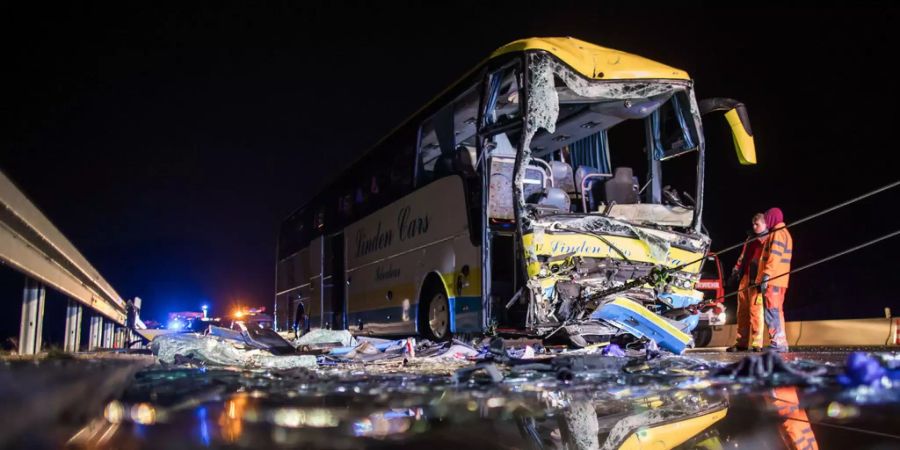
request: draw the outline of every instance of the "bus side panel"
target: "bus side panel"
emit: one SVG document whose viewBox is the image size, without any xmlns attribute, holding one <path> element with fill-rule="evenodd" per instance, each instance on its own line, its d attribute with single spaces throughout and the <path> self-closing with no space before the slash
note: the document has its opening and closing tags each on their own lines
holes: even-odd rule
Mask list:
<svg viewBox="0 0 900 450">
<path fill-rule="evenodd" d="M 384 262 L 363 266 L 348 272 L 349 286 L 349 305 L 348 326 L 355 331 L 361 331 L 372 334 L 414 334 L 416 330 L 416 309 L 419 281 L 418 268 L 422 256 L 417 252 L 408 252 L 387 258 Z"/>
<path fill-rule="evenodd" d="M 482 301 L 481 282 L 481 256 L 480 247 L 473 246 L 468 234 L 456 236 L 451 243 L 456 257 L 456 263 L 453 269 L 441 273 L 449 296 L 451 314 L 451 331 L 455 333 L 473 333 L 483 331 L 483 322 L 484 306 Z M 468 276 L 464 275 L 464 266 L 468 266 Z"/>
<path fill-rule="evenodd" d="M 292 327 L 295 319 L 296 307 L 299 302 L 308 303 L 309 293 L 310 268 L 309 263 L 309 248 L 307 247 L 278 262 L 276 285 L 276 322 L 279 329 L 288 329 Z"/>
<path fill-rule="evenodd" d="M 473 274 L 480 274 L 480 255 L 468 236 L 468 221 L 462 179 L 457 176 L 449 176 L 433 182 L 348 227 L 345 231 L 345 244 L 347 259 L 348 301 L 348 323 L 352 329 L 374 334 L 398 334 L 415 332 L 419 297 L 423 281 L 429 273 L 435 273 L 444 281 L 452 310 L 465 308 L 465 331 L 480 331 L 480 282 L 473 278 Z M 474 298 L 457 297 L 456 280 L 458 273 L 465 264 L 469 266 L 468 286 L 461 292 Z M 451 332 L 456 322 L 456 314 L 451 314 Z M 474 310 L 474 303 L 478 303 L 477 314 Z"/>
</svg>

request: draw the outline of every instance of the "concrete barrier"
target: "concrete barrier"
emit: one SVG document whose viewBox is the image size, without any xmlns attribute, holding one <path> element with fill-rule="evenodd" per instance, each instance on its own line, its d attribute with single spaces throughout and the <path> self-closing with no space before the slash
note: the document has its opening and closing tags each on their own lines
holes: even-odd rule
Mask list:
<svg viewBox="0 0 900 450">
<path fill-rule="evenodd" d="M 785 328 L 789 345 L 796 346 L 837 346 L 841 345 L 862 346 L 900 346 L 900 318 L 870 318 L 868 319 L 853 319 L 787 322 Z M 713 330 L 713 335 L 708 347 L 727 347 L 733 345 L 736 339 L 736 324 L 729 324 Z M 766 336 L 764 345 L 768 345 L 768 337 Z"/>
</svg>

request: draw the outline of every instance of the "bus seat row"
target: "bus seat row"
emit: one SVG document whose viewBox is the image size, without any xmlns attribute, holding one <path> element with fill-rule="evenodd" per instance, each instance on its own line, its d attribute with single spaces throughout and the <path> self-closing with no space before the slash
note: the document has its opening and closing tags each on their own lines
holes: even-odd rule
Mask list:
<svg viewBox="0 0 900 450">
<path fill-rule="evenodd" d="M 544 206 L 552 206 L 571 211 L 571 202 L 582 205 L 580 209 L 587 211 L 594 211 L 601 202 L 621 204 L 632 204 L 639 203 L 639 185 L 631 167 L 620 167 L 616 168 L 613 175 L 603 174 L 596 168 L 588 166 L 579 166 L 573 175 L 572 166 L 562 161 L 550 161 L 549 164 L 552 181 L 552 187 L 558 189 L 569 197 L 569 208 L 561 208 L 565 205 L 559 192 L 547 193 L 547 199 L 538 200 L 538 204 Z"/>
<path fill-rule="evenodd" d="M 598 169 L 588 166 L 579 166 L 574 174 L 571 166 L 561 161 L 544 161 L 536 159 L 526 166 L 522 191 L 527 203 L 535 205 L 541 209 L 563 212 L 580 211 L 596 211 L 601 203 L 630 204 L 639 203 L 639 188 L 638 181 L 630 167 L 617 167 L 613 176 L 601 173 Z M 490 186 L 491 197 L 488 203 L 488 213 L 491 218 L 509 220 L 514 218 L 511 192 L 512 185 L 514 158 L 494 158 Z"/>
</svg>

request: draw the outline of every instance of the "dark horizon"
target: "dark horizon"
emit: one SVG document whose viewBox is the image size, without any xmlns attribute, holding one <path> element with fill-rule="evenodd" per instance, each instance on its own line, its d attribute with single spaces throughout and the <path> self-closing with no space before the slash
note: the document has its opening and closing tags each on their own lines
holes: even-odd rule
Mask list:
<svg viewBox="0 0 900 450">
<path fill-rule="evenodd" d="M 898 8 L 875 6 L 846 9 L 642 9 L 568 5 L 537 11 L 509 5 L 476 3 L 452 8 L 312 5 L 183 7 L 165 12 L 137 6 L 65 5 L 43 11 L 21 11 L 18 6 L 3 6 L 4 64 L 6 68 L 0 159 L 1 168 L 63 232 L 124 298 L 142 297 L 145 319 L 162 320 L 167 311 L 195 309 L 208 302 L 214 315 L 224 314 L 233 303 L 271 308 L 274 299 L 275 245 L 278 222 L 314 194 L 316 189 L 421 106 L 503 44 L 528 36 L 570 36 L 652 59 L 691 73 L 699 97 L 732 97 L 748 105 L 760 163 L 752 167 L 738 166 L 724 118 L 706 117 L 707 155 L 705 222 L 716 250 L 743 238 L 752 214 L 779 205 L 789 222 L 898 179 L 889 163 L 900 93 L 891 81 Z M 898 304 L 889 273 L 899 265 L 889 257 L 900 252 L 900 240 L 895 239 L 793 276 L 785 307 L 788 320 L 882 316 L 884 307 Z M 796 267 L 897 229 L 894 190 L 793 230 Z M 0 286 L 18 309 L 18 275 L 0 276 Z M 737 254 L 724 256 L 726 275 Z"/>
</svg>

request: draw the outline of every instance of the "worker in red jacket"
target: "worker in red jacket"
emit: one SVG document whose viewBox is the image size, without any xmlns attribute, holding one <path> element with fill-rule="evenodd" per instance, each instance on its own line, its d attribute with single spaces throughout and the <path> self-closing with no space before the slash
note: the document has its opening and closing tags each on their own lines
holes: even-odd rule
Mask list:
<svg viewBox="0 0 900 450">
<path fill-rule="evenodd" d="M 764 297 L 764 316 L 770 339 L 769 348 L 776 351 L 788 351 L 788 346 L 785 331 L 783 305 L 786 291 L 788 286 L 793 246 L 792 238 L 785 226 L 782 211 L 778 208 L 772 208 L 765 212 L 766 225 L 769 231 L 762 249 L 756 281 Z"/>
<path fill-rule="evenodd" d="M 763 331 L 764 327 L 763 310 L 763 301 L 759 290 L 755 283 L 763 243 L 766 238 L 765 218 L 761 212 L 753 216 L 751 223 L 753 232 L 756 238 L 745 243 L 731 274 L 730 281 L 732 285 L 739 280 L 737 298 L 737 339 L 735 344 L 725 350 L 730 352 L 751 350 L 759 352 L 763 344 Z"/>
</svg>

